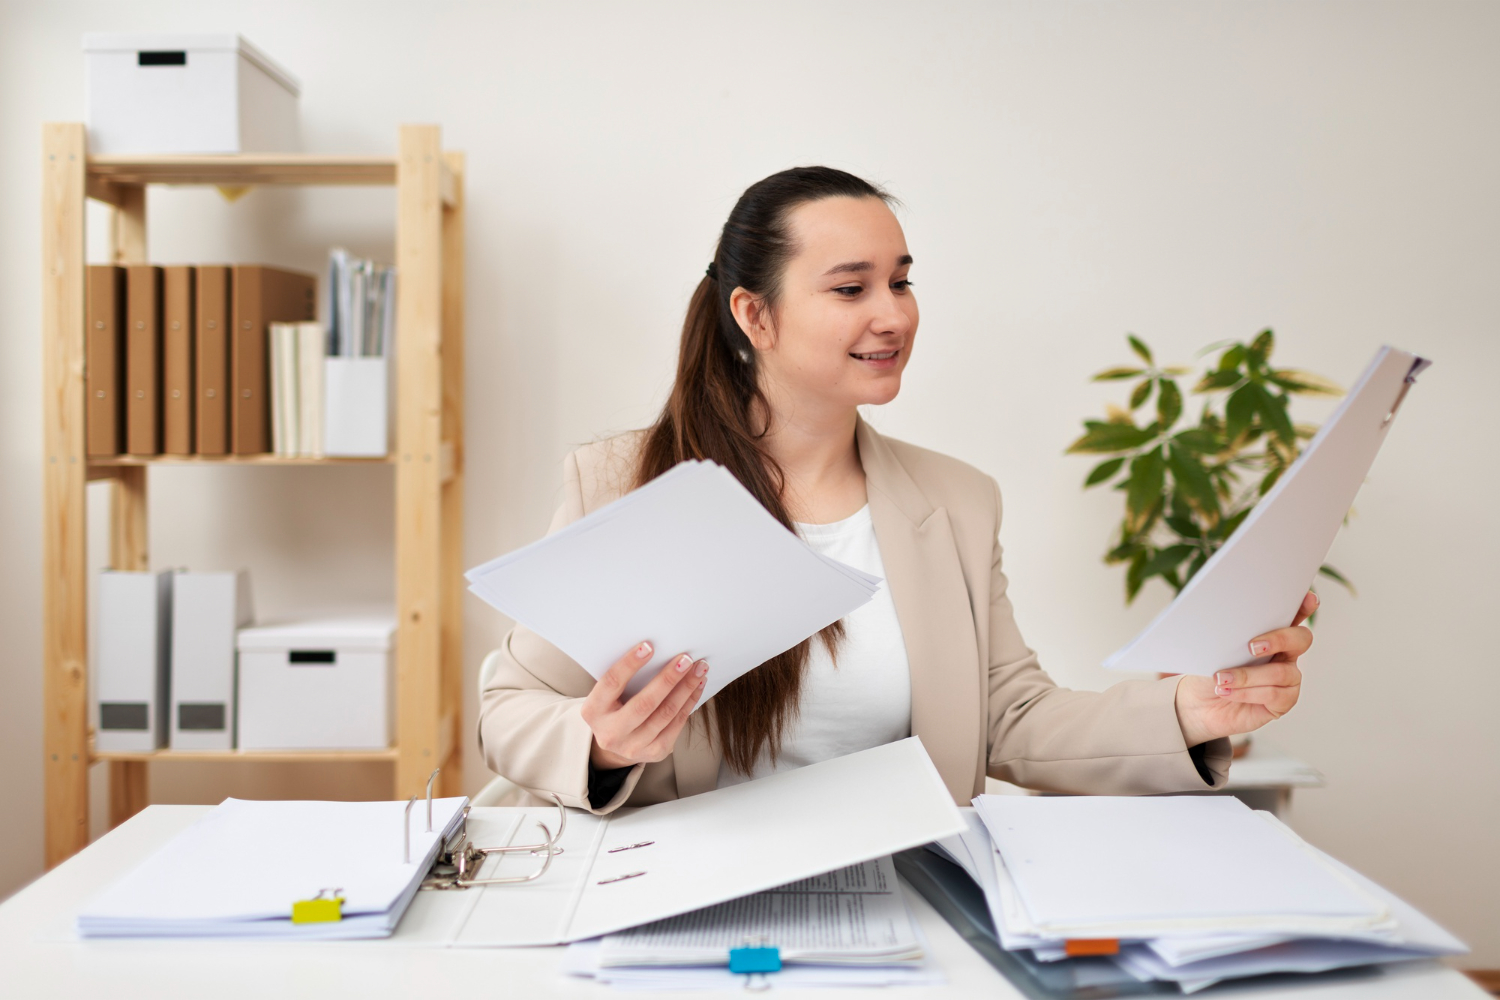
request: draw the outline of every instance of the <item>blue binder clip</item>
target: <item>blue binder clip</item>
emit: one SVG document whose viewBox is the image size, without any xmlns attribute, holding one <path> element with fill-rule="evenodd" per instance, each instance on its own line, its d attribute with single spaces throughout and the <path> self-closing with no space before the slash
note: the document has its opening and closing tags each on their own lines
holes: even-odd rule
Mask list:
<svg viewBox="0 0 1500 1000">
<path fill-rule="evenodd" d="M 770 989 L 771 984 L 769 974 L 780 971 L 782 965 L 779 948 L 765 945 L 762 940 L 754 943 L 747 942 L 744 946 L 729 950 L 729 969 L 731 973 L 742 974 L 746 976 L 744 987 L 747 991 L 760 992 Z"/>
<path fill-rule="evenodd" d="M 762 974 L 780 971 L 782 966 L 779 949 L 775 947 L 749 945 L 729 950 L 729 972 L 739 974 Z"/>
</svg>

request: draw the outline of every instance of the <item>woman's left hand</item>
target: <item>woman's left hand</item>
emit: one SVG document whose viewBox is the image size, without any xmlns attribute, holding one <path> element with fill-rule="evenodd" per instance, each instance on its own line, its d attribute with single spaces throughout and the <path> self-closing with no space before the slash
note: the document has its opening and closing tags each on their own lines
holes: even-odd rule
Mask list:
<svg viewBox="0 0 1500 1000">
<path fill-rule="evenodd" d="M 1250 640 L 1249 651 L 1253 657 L 1272 655 L 1270 663 L 1221 670 L 1211 677 L 1183 675 L 1176 689 L 1176 714 L 1188 747 L 1214 739 L 1252 731 L 1287 713 L 1298 701 L 1302 676 L 1297 659 L 1309 649 L 1313 640 L 1312 632 L 1301 623 L 1319 607 L 1316 595 L 1307 593 L 1291 626 L 1266 633 Z"/>
</svg>

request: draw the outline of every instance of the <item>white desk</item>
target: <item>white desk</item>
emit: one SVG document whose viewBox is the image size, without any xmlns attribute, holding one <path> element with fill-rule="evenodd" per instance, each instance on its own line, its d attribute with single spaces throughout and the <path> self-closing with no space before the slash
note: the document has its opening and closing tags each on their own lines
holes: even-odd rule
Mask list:
<svg viewBox="0 0 1500 1000">
<path fill-rule="evenodd" d="M 72 914 L 102 885 L 116 878 L 209 809 L 204 806 L 152 806 L 0 905 L 0 995 L 22 999 L 59 997 L 125 1000 L 189 997 L 215 1000 L 358 997 L 367 998 L 493 998 L 571 997 L 596 999 L 640 997 L 560 974 L 561 948 L 473 950 L 403 947 L 393 942 L 277 943 L 112 940 L 84 942 L 70 939 Z M 918 895 L 908 894 L 948 984 L 943 987 L 854 990 L 774 990 L 772 995 L 823 1000 L 878 996 L 885 1000 L 923 1000 L 930 997 L 1018 998 L 1022 995 L 966 945 Z M 1294 997 L 1321 1000 L 1482 1000 L 1486 995 L 1460 973 L 1434 963 L 1391 966 L 1382 977 L 1274 991 L 1221 988 L 1198 996 Z M 694 994 L 674 993 L 656 994 L 677 1000 Z"/>
</svg>

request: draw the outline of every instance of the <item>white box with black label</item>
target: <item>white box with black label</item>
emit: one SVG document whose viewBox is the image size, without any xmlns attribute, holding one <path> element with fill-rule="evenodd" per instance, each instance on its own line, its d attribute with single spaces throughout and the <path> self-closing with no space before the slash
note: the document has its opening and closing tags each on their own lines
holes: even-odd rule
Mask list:
<svg viewBox="0 0 1500 1000">
<path fill-rule="evenodd" d="M 300 148 L 297 106 L 300 83 L 264 53 L 236 34 L 88 33 L 83 38 L 87 69 L 87 125 L 89 154 L 226 154 L 260 152 L 294 152 Z"/>
<path fill-rule="evenodd" d="M 234 746 L 236 632 L 253 621 L 248 574 L 243 570 L 236 572 L 174 572 L 173 580 L 172 652 L 170 745 L 173 750 L 231 750 Z"/>
<path fill-rule="evenodd" d="M 96 746 L 99 751 L 152 751 L 166 746 L 168 689 L 170 674 L 170 626 L 172 606 L 172 572 L 135 572 L 106 570 L 98 577 L 96 629 L 97 709 Z"/>
<path fill-rule="evenodd" d="M 395 619 L 392 615 L 342 617 L 242 629 L 238 634 L 238 747 L 243 750 L 384 749 L 392 742 L 393 666 Z"/>
</svg>

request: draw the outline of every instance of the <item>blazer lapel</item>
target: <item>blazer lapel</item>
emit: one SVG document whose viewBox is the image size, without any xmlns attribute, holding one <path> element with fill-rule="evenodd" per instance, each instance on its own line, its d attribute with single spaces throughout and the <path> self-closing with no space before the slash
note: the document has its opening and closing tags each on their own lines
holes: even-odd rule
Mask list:
<svg viewBox="0 0 1500 1000">
<path fill-rule="evenodd" d="M 956 802 L 966 803 L 982 788 L 985 698 L 981 686 L 977 633 L 968 592 L 946 508 L 933 508 L 884 439 L 861 419 L 857 428 L 857 441 L 866 477 L 869 504 L 885 570 L 908 655 L 912 698 L 912 733 L 920 738 Z"/>
<path fill-rule="evenodd" d="M 685 797 L 716 789 L 721 761 L 719 753 L 713 748 L 708 737 L 709 715 L 703 708 L 698 708 L 691 717 L 676 741 L 671 758 L 673 762 L 678 796 Z"/>
</svg>

